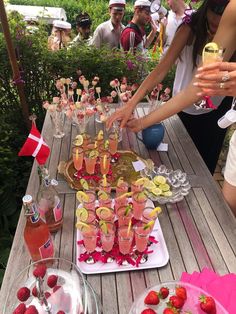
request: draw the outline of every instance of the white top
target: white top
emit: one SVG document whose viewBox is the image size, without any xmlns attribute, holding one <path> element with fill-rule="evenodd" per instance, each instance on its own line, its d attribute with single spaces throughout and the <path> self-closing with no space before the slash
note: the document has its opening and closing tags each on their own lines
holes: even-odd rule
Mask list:
<svg viewBox="0 0 236 314">
<path fill-rule="evenodd" d="M 119 48 L 120 41 L 120 37 L 122 30 L 126 27 L 122 24 L 121 23 L 119 29 L 114 29 L 114 27 L 110 19 L 108 21 L 101 23 L 96 29 L 93 35 L 93 37 L 91 41 L 91 45 L 93 45 L 98 48 L 99 48 L 104 44 L 108 45 L 111 49 L 114 48 Z"/>
<path fill-rule="evenodd" d="M 190 46 L 186 45 L 183 49 L 179 58 L 177 64 L 173 89 L 173 96 L 175 95 L 188 86 L 188 85 L 191 81 L 196 71 L 196 67 L 193 67 L 192 54 L 193 47 L 191 44 Z M 198 109 L 193 105 L 182 111 L 194 115 L 204 114 L 209 112 L 214 109 L 207 108 L 209 109 Z M 224 97 L 218 96 L 213 96 L 215 97 L 211 97 L 211 99 L 213 103 L 216 107 L 218 107 L 222 101 Z M 197 58 L 197 64 L 198 66 L 201 60 L 200 54 Z"/>
<path fill-rule="evenodd" d="M 229 183 L 235 187 L 236 187 L 236 132 L 235 130 L 231 138 L 226 163 L 224 175 L 225 180 Z"/>
</svg>

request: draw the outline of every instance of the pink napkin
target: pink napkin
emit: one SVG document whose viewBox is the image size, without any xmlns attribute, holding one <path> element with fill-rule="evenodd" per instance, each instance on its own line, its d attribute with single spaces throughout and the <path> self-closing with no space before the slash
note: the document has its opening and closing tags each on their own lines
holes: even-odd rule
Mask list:
<svg viewBox="0 0 236 314">
<path fill-rule="evenodd" d="M 236 306 L 235 302 L 236 296 L 236 274 L 228 274 L 221 276 L 216 273 L 208 268 L 204 268 L 200 273 L 195 271 L 191 275 L 183 271 L 180 281 L 189 283 L 198 287 L 202 289 L 211 295 L 227 310 L 229 314 L 236 314 Z"/>
</svg>

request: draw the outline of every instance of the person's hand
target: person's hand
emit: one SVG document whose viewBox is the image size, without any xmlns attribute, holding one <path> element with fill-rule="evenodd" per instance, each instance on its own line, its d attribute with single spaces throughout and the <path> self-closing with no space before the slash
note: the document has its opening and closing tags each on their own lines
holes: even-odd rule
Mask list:
<svg viewBox="0 0 236 314">
<path fill-rule="evenodd" d="M 150 20 L 150 24 L 153 32 L 156 33 L 157 32 L 157 28 L 158 28 L 156 24 L 152 18 Z"/>
<path fill-rule="evenodd" d="M 122 107 L 118 109 L 107 119 L 106 124 L 106 126 L 109 130 L 112 126 L 113 122 L 117 121 L 118 119 L 120 122 L 120 128 L 124 128 L 125 127 L 127 122 L 131 116 L 133 111 L 133 109 L 131 105 L 129 105 L 129 101 L 127 104 L 122 106 Z"/>
<path fill-rule="evenodd" d="M 203 90 L 197 94 L 199 96 L 206 96 L 204 95 L 212 96 L 216 95 L 229 96 L 236 96 L 236 62 L 216 62 L 199 68 L 195 77 L 197 78 L 197 82 L 194 83 L 195 86 L 199 87 Z"/>
<path fill-rule="evenodd" d="M 136 119 L 137 118 L 132 118 L 134 119 L 130 119 L 126 124 L 126 127 L 132 131 L 136 133 L 140 131 L 141 129 L 142 131 L 142 118 Z"/>
</svg>

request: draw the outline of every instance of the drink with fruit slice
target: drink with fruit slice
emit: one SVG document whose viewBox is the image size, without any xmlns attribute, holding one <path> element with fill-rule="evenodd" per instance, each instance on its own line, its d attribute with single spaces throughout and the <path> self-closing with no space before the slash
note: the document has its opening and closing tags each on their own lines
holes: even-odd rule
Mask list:
<svg viewBox="0 0 236 314">
<path fill-rule="evenodd" d="M 93 210 L 88 210 L 85 208 L 81 207 L 76 210 L 76 214 L 78 221 L 80 221 L 84 222 L 88 224 L 89 223 L 95 223 L 96 218 L 95 211 Z"/>
<path fill-rule="evenodd" d="M 118 144 L 118 134 L 115 132 L 114 132 L 110 134 L 109 137 L 109 150 L 111 154 L 112 155 L 113 155 L 117 152 Z"/>
<path fill-rule="evenodd" d="M 106 252 L 108 252 L 112 250 L 114 244 L 115 228 L 114 224 L 109 222 L 102 221 L 101 220 L 99 224 L 100 226 L 101 237 L 102 249 Z"/>
<path fill-rule="evenodd" d="M 109 171 L 110 165 L 110 163 L 111 157 L 109 152 L 105 152 L 105 151 L 101 153 L 100 154 L 99 158 L 100 162 L 100 170 L 102 175 L 107 175 Z"/>
<path fill-rule="evenodd" d="M 134 229 L 135 233 L 135 239 L 136 247 L 139 252 L 144 252 L 147 247 L 147 245 L 149 237 L 151 230 L 151 223 L 149 227 L 149 225 L 143 222 L 140 222 L 136 224 Z"/>
<path fill-rule="evenodd" d="M 84 152 L 83 148 L 81 147 L 74 147 L 72 151 L 72 152 L 74 167 L 77 171 L 81 170 L 83 164 Z"/>
<path fill-rule="evenodd" d="M 121 253 L 125 255 L 130 253 L 132 243 L 134 234 L 134 231 L 128 226 L 121 226 L 123 227 L 119 227 L 118 232 L 118 237 L 119 249 Z"/>
<path fill-rule="evenodd" d="M 137 180 L 132 182 L 131 185 L 131 192 L 135 193 L 136 192 L 142 192 L 144 188 L 143 180 L 142 182 L 141 179 L 139 179 Z"/>
<path fill-rule="evenodd" d="M 147 198 L 146 194 L 143 193 L 145 192 L 137 192 L 132 195 L 133 202 L 133 214 L 135 219 L 140 220 L 142 216 L 144 208 L 145 208 L 147 200 Z"/>
<path fill-rule="evenodd" d="M 117 183 L 116 190 L 116 197 L 117 197 L 123 194 L 128 192 L 128 190 L 129 186 L 127 182 L 126 182 L 122 179 L 120 178 Z"/>
<path fill-rule="evenodd" d="M 100 207 L 96 209 L 96 213 L 100 220 L 102 220 L 108 222 L 113 222 L 115 218 L 115 214 L 112 208 L 102 207 Z"/>
<path fill-rule="evenodd" d="M 128 226 L 130 221 L 132 218 L 133 217 L 132 208 L 130 205 L 126 205 L 128 206 L 123 206 L 118 208 L 117 212 L 118 222 L 119 227 L 124 226 Z"/>
<path fill-rule="evenodd" d="M 110 194 L 103 191 L 99 191 L 98 194 L 98 199 L 100 208 L 101 207 L 106 207 L 111 208 L 112 206 L 112 199 Z"/>
<path fill-rule="evenodd" d="M 119 196 L 115 198 L 115 204 L 114 206 L 116 214 L 118 209 L 119 208 L 125 206 L 129 205 L 128 204 L 128 200 L 127 195 L 129 193 L 125 193 L 123 194 L 122 194 Z"/>
<path fill-rule="evenodd" d="M 98 230 L 96 225 L 94 224 L 87 224 L 80 222 L 80 229 L 83 239 L 85 248 L 87 252 L 91 253 L 95 251 L 96 247 L 97 236 L 97 232 Z"/>
<path fill-rule="evenodd" d="M 85 156 L 84 158 L 85 162 L 86 172 L 91 175 L 94 174 L 95 170 L 95 167 L 98 155 L 98 151 L 96 150 L 88 150 L 85 152 Z"/>
<path fill-rule="evenodd" d="M 145 207 L 143 211 L 142 217 L 141 219 L 144 223 L 148 223 L 153 220 L 154 221 L 156 220 L 158 216 L 161 211 L 161 208 L 159 207 L 154 208 L 152 207 Z M 151 229 L 151 231 L 152 231 L 154 224 Z"/>
</svg>

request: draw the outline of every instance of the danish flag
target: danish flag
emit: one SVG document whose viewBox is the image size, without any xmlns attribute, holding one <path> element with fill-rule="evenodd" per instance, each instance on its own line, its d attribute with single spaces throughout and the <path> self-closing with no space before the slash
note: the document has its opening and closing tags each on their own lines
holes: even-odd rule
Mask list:
<svg viewBox="0 0 236 314">
<path fill-rule="evenodd" d="M 37 128 L 34 122 L 33 121 L 31 130 L 29 135 L 23 146 L 18 154 L 18 156 L 31 156 L 35 157 L 37 161 L 40 165 L 45 164 L 48 157 L 50 153 L 50 149 L 49 147 L 44 140 Z"/>
</svg>

